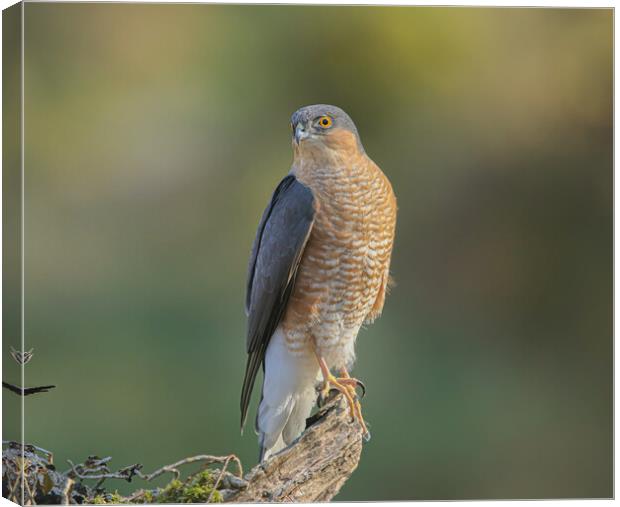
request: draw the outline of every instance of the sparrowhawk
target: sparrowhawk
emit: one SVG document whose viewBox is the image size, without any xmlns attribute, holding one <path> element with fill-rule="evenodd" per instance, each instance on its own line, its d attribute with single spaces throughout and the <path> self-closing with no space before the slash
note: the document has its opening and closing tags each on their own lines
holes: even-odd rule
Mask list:
<svg viewBox="0 0 620 507">
<path fill-rule="evenodd" d="M 354 344 L 362 324 L 373 321 L 382 311 L 390 278 L 389 269 L 396 224 L 396 201 L 390 182 L 382 171 L 366 154 L 353 121 L 341 108 L 329 105 L 312 105 L 300 109 L 292 115 L 291 123 L 294 158 L 290 172 L 278 185 L 260 221 L 250 257 L 246 299 L 248 322 L 247 347 L 248 356 L 241 398 L 241 426 L 245 423 L 251 394 L 258 370 L 263 364 L 264 374 L 261 399 L 256 419 L 261 461 L 283 448 L 300 435 L 317 398 L 315 386 L 321 379 L 323 393 L 334 387 L 346 397 L 353 417 L 358 420 L 364 435 L 368 435 L 355 390 L 358 381 L 347 374 L 355 359 Z M 332 375 L 331 370 L 339 372 L 339 377 Z"/>
</svg>

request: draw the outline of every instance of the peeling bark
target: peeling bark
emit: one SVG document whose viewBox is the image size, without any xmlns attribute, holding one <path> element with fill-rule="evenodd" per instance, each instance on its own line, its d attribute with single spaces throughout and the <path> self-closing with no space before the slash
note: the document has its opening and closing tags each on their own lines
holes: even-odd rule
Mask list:
<svg viewBox="0 0 620 507">
<path fill-rule="evenodd" d="M 358 466 L 362 447 L 362 437 L 360 424 L 351 420 L 347 404 L 342 396 L 338 396 L 317 413 L 310 425 L 297 441 L 265 462 L 254 467 L 244 478 L 249 482 L 243 491 L 231 496 L 226 495 L 226 501 L 235 502 L 318 502 L 331 500 Z"/>
</svg>

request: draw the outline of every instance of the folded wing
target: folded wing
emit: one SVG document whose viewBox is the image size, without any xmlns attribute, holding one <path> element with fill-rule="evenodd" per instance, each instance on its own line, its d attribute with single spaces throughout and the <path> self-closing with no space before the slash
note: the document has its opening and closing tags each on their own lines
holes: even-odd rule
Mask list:
<svg viewBox="0 0 620 507">
<path fill-rule="evenodd" d="M 258 370 L 263 362 L 267 345 L 285 312 L 289 297 L 293 289 L 297 272 L 303 252 L 313 226 L 315 214 L 315 200 L 312 192 L 292 175 L 287 175 L 277 187 L 268 206 L 264 212 L 258 228 L 250 257 L 246 297 L 246 313 L 248 317 L 247 351 L 248 355 L 241 397 L 241 428 L 245 424 L 250 398 Z"/>
</svg>

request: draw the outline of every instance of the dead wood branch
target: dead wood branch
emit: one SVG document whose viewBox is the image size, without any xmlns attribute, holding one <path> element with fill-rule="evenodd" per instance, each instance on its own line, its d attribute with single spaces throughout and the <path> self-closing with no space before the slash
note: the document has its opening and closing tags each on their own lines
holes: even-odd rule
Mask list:
<svg viewBox="0 0 620 507">
<path fill-rule="evenodd" d="M 251 470 L 245 478 L 248 482 L 247 488 L 235 495 L 228 496 L 227 501 L 236 502 L 319 502 L 331 500 L 358 466 L 362 447 L 361 429 L 358 423 L 351 421 L 346 401 L 340 395 L 330 402 L 311 419 L 315 420 L 294 444 Z"/>
<path fill-rule="evenodd" d="M 190 503 L 233 502 L 314 502 L 331 500 L 357 467 L 361 455 L 362 441 L 361 429 L 358 423 L 351 421 L 349 409 L 342 395 L 337 395 L 309 420 L 307 429 L 296 442 L 265 462 L 257 465 L 244 477 L 239 459 L 234 455 L 222 456 L 200 455 L 186 458 L 160 468 L 147 475 L 142 472 L 142 465 L 134 464 L 113 472 L 109 467 L 110 457 L 89 456 L 83 463 L 75 464 L 69 460 L 70 468 L 64 472 L 57 471 L 52 462 L 52 453 L 36 446 L 3 441 L 3 494 L 14 501 L 22 500 L 28 504 L 47 503 Z M 165 474 L 172 474 L 172 479 L 166 487 L 149 490 L 141 489 L 126 497 L 103 490 L 104 481 L 117 479 L 130 482 L 135 478 L 147 483 Z M 181 480 L 180 467 L 197 463 L 201 467 Z M 235 475 L 228 470 L 231 460 L 236 466 Z M 19 480 L 22 473 L 25 480 Z"/>
</svg>

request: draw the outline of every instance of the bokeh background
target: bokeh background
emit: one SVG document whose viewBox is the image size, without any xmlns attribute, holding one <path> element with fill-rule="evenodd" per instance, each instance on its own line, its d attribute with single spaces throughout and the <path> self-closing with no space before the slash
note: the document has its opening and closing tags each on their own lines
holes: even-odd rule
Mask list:
<svg viewBox="0 0 620 507">
<path fill-rule="evenodd" d="M 116 466 L 140 462 L 149 470 L 188 455 L 237 453 L 247 467 L 256 463 L 257 445 L 252 431 L 240 437 L 238 401 L 245 360 L 244 284 L 247 259 L 259 217 L 272 191 L 291 163 L 288 116 L 300 106 L 320 102 L 339 104 L 355 119 L 368 153 L 392 180 L 400 205 L 393 268 L 396 284 L 379 321 L 359 334 L 356 373 L 369 387 L 363 406 L 373 434 L 358 469 L 337 498 L 343 500 L 588 497 L 610 497 L 612 490 L 612 10 L 79 4 L 34 4 L 25 6 L 26 348 L 35 347 L 35 357 L 26 369 L 26 384 L 56 383 L 54 392 L 26 399 L 26 440 L 56 451 L 56 462 L 84 459 L 88 454 L 111 455 Z M 6 419 L 4 439 L 18 433 L 14 419 Z M 5 413 L 18 410 L 18 398 L 6 396 Z"/>
</svg>

